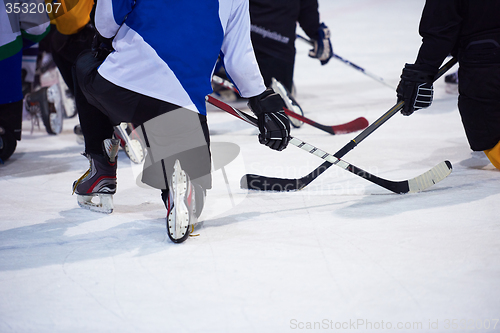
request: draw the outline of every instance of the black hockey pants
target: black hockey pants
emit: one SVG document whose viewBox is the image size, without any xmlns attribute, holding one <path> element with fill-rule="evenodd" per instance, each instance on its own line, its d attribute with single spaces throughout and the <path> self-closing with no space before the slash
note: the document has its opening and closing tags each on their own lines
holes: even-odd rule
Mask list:
<svg viewBox="0 0 500 333">
<path fill-rule="evenodd" d="M 294 63 L 290 63 L 286 62 L 281 59 L 271 56 L 261 52 L 255 51 L 256 59 L 258 63 L 261 74 L 264 80 L 266 87 L 270 87 L 272 82 L 273 77 L 281 83 L 287 88 L 289 92 L 292 92 L 293 85 Z"/>
<path fill-rule="evenodd" d="M 211 188 L 211 177 L 210 173 L 211 163 L 209 147 L 209 133 L 206 117 L 190 110 L 120 87 L 104 79 L 96 70 L 102 62 L 97 59 L 89 52 L 84 52 L 77 60 L 75 69 L 78 86 L 75 92 L 75 97 L 79 114 L 80 122 L 85 141 L 85 149 L 87 153 L 102 154 L 101 144 L 104 139 L 111 138 L 113 131 L 113 126 L 123 122 L 136 124 L 136 131 L 148 147 L 148 151 L 141 180 L 150 186 L 160 189 L 168 188 L 167 180 L 172 174 L 175 160 L 179 159 L 182 167 L 190 177 L 193 182 L 199 184 L 205 189 Z"/>
<path fill-rule="evenodd" d="M 500 44 L 493 39 L 488 39 L 481 41 L 475 41 L 467 44 L 470 46 L 459 51 L 459 100 L 458 104 L 463 124 L 471 149 L 475 151 L 480 151 L 493 148 L 500 140 Z"/>
</svg>

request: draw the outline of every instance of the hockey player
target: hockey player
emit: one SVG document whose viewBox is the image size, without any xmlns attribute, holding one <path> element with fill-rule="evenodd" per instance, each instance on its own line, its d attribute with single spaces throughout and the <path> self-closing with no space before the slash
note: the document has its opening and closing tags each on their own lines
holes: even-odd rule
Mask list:
<svg viewBox="0 0 500 333">
<path fill-rule="evenodd" d="M 283 109 L 284 104 L 280 96 L 266 89 L 256 62 L 250 39 L 250 23 L 247 0 L 227 0 L 211 1 L 201 0 L 183 1 L 169 0 L 158 2 L 123 0 L 98 0 L 95 12 L 95 26 L 102 42 L 96 45 L 92 53 L 83 53 L 77 61 L 76 71 L 81 93 L 77 90 L 75 96 L 79 112 L 80 122 L 85 141 L 85 154 L 90 162 L 90 169 L 72 186 L 81 206 L 109 213 L 113 210 L 112 197 L 116 190 L 116 154 L 118 142 L 112 139 L 113 125 L 123 122 L 141 124 L 138 130 L 148 149 L 142 177 L 143 182 L 161 190 L 167 213 L 167 234 L 172 241 L 181 242 L 186 239 L 201 213 L 206 190 L 211 187 L 209 137 L 206 115 L 205 96 L 212 92 L 211 79 L 219 53 L 223 57 L 226 70 L 237 85 L 243 97 L 249 98 L 249 105 L 259 120 L 259 141 L 275 150 L 283 150 L 288 145 L 290 126 Z M 111 40 L 113 50 L 108 56 L 106 43 Z M 101 196 L 101 203 L 95 203 L 90 200 L 95 196 Z"/>
<path fill-rule="evenodd" d="M 307 35 L 314 41 L 314 48 L 309 52 L 309 56 L 320 60 L 322 65 L 326 64 L 332 56 L 333 52 L 330 40 L 330 32 L 324 23 L 320 23 L 317 0 L 250 0 L 251 37 L 257 60 L 266 86 L 271 86 L 273 77 L 284 85 L 288 91 L 292 93 L 295 56 L 296 27 L 298 22 Z"/>
<path fill-rule="evenodd" d="M 61 0 L 58 12 L 52 10 L 48 14 L 55 28 L 47 38 L 46 42 L 49 43 L 53 59 L 71 93 L 74 94 L 72 69 L 78 56 L 82 51 L 90 49 L 94 33 L 93 29 L 90 25 L 90 13 L 93 7 L 94 0 L 81 0 L 77 1 L 67 0 Z M 45 0 L 46 3 L 51 3 L 53 0 Z"/>
<path fill-rule="evenodd" d="M 250 0 L 251 37 L 258 64 L 266 86 L 271 87 L 284 99 L 287 108 L 303 116 L 305 114 L 295 99 L 293 85 L 293 78 L 295 58 L 295 44 L 297 21 L 315 45 L 309 53 L 310 57 L 319 59 L 322 65 L 326 64 L 332 56 L 333 52 L 330 40 L 330 32 L 324 23 L 319 23 L 318 0 Z M 290 122 L 296 129 L 304 123 L 291 117 Z"/>
<path fill-rule="evenodd" d="M 79 54 L 85 50 L 90 50 L 94 34 L 94 30 L 90 23 L 90 14 L 94 4 L 94 0 L 80 0 L 76 2 L 72 0 L 61 0 L 58 12 L 52 11 L 49 14 L 53 28 L 51 32 L 43 42 L 46 46 L 47 51 L 51 53 L 53 59 L 69 91 L 61 91 L 63 99 L 73 99 L 75 90 L 74 86 L 73 69 Z M 77 110 L 70 110 L 69 114 L 71 118 L 76 114 Z M 81 131 L 79 124 L 75 126 L 75 134 Z M 51 3 L 53 0 L 45 0 L 46 3 Z M 80 140 L 79 135 L 76 140 Z"/>
<path fill-rule="evenodd" d="M 22 49 L 30 46 L 41 40 L 48 32 L 50 28 L 47 14 L 43 11 L 32 13 L 14 9 L 15 2 L 1 2 L 0 7 L 0 73 L 2 73 L 2 78 L 0 81 L 0 163 L 6 161 L 14 152 L 17 145 L 17 141 L 21 141 L 22 119 L 22 103 L 23 99 L 22 84 Z M 37 5 L 43 4 L 43 0 L 33 0 L 29 2 L 24 3 Z"/>
<path fill-rule="evenodd" d="M 401 114 L 408 115 L 419 109 L 427 107 L 431 104 L 433 90 L 432 81 L 440 66 L 448 54 L 458 57 L 459 65 L 458 77 L 459 93 L 458 105 L 463 124 L 470 147 L 473 151 L 484 151 L 491 163 L 500 170 L 500 8 L 500 1 L 448 0 L 427 0 L 421 18 L 419 31 L 423 39 L 415 64 L 405 64 L 397 90 L 398 101 L 404 100 L 405 104 Z"/>
</svg>

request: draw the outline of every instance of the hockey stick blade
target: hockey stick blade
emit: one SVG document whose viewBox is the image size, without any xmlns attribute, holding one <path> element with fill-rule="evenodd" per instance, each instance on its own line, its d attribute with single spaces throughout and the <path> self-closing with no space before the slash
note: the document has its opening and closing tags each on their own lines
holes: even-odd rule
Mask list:
<svg viewBox="0 0 500 333">
<path fill-rule="evenodd" d="M 381 178 L 367 172 L 350 164 L 346 167 L 341 167 L 367 180 L 388 190 L 398 194 L 415 193 L 423 191 L 446 178 L 452 171 L 452 164 L 448 161 L 443 161 L 428 171 L 418 176 L 411 179 L 400 181 L 393 181 Z M 289 191 L 295 191 L 300 190 L 307 186 L 314 179 L 327 169 L 325 165 L 323 168 L 318 168 L 314 171 L 317 175 L 312 173 L 304 177 L 297 179 L 289 179 L 268 177 L 259 175 L 249 174 L 245 175 L 241 180 L 240 184 L 242 188 L 263 191 L 274 191 L 278 192 Z"/>
<path fill-rule="evenodd" d="M 346 134 L 359 131 L 365 129 L 370 124 L 366 118 L 362 117 L 357 118 L 349 122 L 337 125 L 323 125 L 290 110 L 285 108 L 285 112 L 288 116 L 299 120 L 321 130 L 333 135 Z M 216 84 L 224 87 L 230 89 L 239 94 L 239 92 L 235 86 L 230 82 L 219 77 L 214 75 L 211 81 Z"/>
<path fill-rule="evenodd" d="M 304 177 L 297 179 L 286 179 L 269 177 L 257 175 L 244 175 L 240 183 L 242 188 L 264 191 L 292 191 L 301 190 L 331 166 L 335 165 L 388 190 L 398 194 L 413 193 L 419 192 L 428 188 L 446 178 L 452 172 L 452 164 L 448 161 L 442 162 L 423 174 L 409 180 L 397 181 L 393 181 L 378 177 L 324 151 L 307 143 L 301 141 L 292 137 L 290 143 L 308 152 L 321 158 L 326 161 L 312 172 Z"/>
<path fill-rule="evenodd" d="M 397 182 L 384 179 L 371 174 L 310 144 L 293 137 L 290 137 L 289 143 L 318 157 L 326 161 L 322 166 L 303 178 L 295 180 L 276 178 L 254 175 L 245 175 L 240 183 L 242 188 L 252 189 L 264 191 L 280 191 L 278 192 L 299 190 L 303 188 L 316 178 L 330 166 L 335 165 L 344 169 L 358 176 L 387 189 L 395 193 L 412 193 L 421 191 L 444 179 L 451 173 L 452 167 L 450 161 L 445 161 L 420 176 L 407 180 Z M 214 98 L 211 96 L 207 96 L 207 102 L 241 119 L 254 126 L 257 126 L 257 120 L 251 116 Z"/>
</svg>

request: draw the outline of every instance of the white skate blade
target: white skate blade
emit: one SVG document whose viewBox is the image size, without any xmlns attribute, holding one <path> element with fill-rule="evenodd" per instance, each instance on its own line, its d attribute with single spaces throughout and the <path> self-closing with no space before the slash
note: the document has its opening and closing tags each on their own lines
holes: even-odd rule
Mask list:
<svg viewBox="0 0 500 333">
<path fill-rule="evenodd" d="M 184 199 L 187 188 L 187 181 L 185 172 L 181 168 L 179 161 L 176 161 L 174 168 L 174 172 L 172 176 L 172 183 L 171 190 L 173 191 L 174 203 L 174 209 L 170 213 L 168 217 L 169 221 L 169 229 L 168 231 L 172 239 L 180 239 L 185 236 L 185 234 L 189 232 L 189 211 L 185 204 Z"/>
<path fill-rule="evenodd" d="M 98 194 L 94 195 L 87 196 L 83 195 L 77 195 L 77 201 L 79 206 L 86 209 L 96 212 L 108 214 L 112 213 L 114 208 L 113 203 L 113 196 L 110 194 Z M 99 203 L 93 203 L 92 199 L 97 197 L 99 199 Z"/>
</svg>

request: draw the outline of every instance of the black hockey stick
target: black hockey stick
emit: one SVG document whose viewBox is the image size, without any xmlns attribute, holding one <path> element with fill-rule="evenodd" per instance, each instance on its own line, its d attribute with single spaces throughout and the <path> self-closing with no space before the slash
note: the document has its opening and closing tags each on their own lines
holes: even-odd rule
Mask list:
<svg viewBox="0 0 500 333">
<path fill-rule="evenodd" d="M 267 184 L 271 183 L 272 185 L 279 184 L 288 190 L 297 190 L 302 189 L 322 174 L 326 170 L 334 164 L 327 160 L 307 175 L 301 178 L 295 179 L 290 179 L 274 178 L 256 175 L 247 175 L 248 180 L 254 180 L 254 187 L 251 189 L 262 190 L 267 190 L 263 187 L 258 187 L 257 184 Z M 363 140 L 395 114 L 402 109 L 405 102 L 401 101 L 394 106 L 382 116 L 378 119 L 355 138 L 333 155 L 337 158 L 341 158 L 360 143 Z M 440 77 L 458 61 L 454 57 L 444 65 L 440 69 L 435 77 L 435 81 Z M 246 182 L 250 185 L 250 181 Z"/>
<path fill-rule="evenodd" d="M 355 147 L 368 136 L 383 124 L 394 115 L 400 111 L 403 107 L 405 101 L 401 101 L 389 109 L 386 113 L 380 117 L 362 132 L 352 140 L 336 153 L 333 155 L 340 158 Z M 434 78 L 434 82 L 447 72 L 451 68 L 457 63 L 457 58 L 452 58 L 440 68 L 438 72 Z"/>
<path fill-rule="evenodd" d="M 377 81 L 394 90 L 396 89 L 396 88 L 386 82 L 383 78 L 376 75 L 367 71 L 367 70 L 334 53 L 332 53 L 332 56 L 337 59 L 346 64 Z M 314 42 L 313 41 L 302 36 L 297 34 L 297 38 L 304 41 L 310 45 L 314 46 Z"/>
<path fill-rule="evenodd" d="M 321 130 L 333 135 L 340 134 L 345 134 L 362 130 L 366 128 L 369 124 L 368 120 L 363 117 L 359 117 L 349 122 L 337 125 L 323 125 L 290 110 L 285 107 L 285 112 L 288 116 L 299 120 Z M 219 77 L 214 75 L 211 81 L 216 84 L 224 87 L 230 89 L 239 94 L 239 92 L 235 86 L 230 82 Z"/>
<path fill-rule="evenodd" d="M 408 180 L 400 181 L 392 181 L 381 178 L 367 172 L 310 144 L 293 137 L 291 137 L 289 143 L 325 160 L 331 165 L 336 165 L 356 175 L 395 193 L 413 193 L 422 191 L 442 180 L 450 174 L 452 169 L 451 163 L 447 161 L 442 162 L 427 172 L 417 177 Z M 265 177 L 256 175 L 247 175 L 242 178 L 241 183 L 242 188 L 254 189 L 268 191 L 289 191 L 303 189 L 310 181 L 303 184 L 302 179 L 292 180 Z M 254 126 L 257 126 L 257 120 L 253 117 L 210 96 L 207 96 L 207 102 L 241 119 Z M 320 170 L 318 175 L 324 171 Z"/>
</svg>

